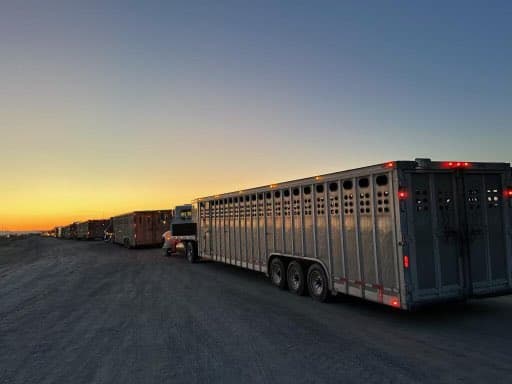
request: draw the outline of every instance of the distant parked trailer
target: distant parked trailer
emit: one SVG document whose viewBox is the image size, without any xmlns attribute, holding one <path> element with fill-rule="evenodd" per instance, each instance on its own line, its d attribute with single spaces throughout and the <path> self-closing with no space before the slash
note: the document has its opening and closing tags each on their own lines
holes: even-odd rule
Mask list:
<svg viewBox="0 0 512 384">
<path fill-rule="evenodd" d="M 67 226 L 65 226 L 61 227 L 61 234 L 60 238 L 67 239 L 71 238 L 70 237 L 70 229 L 69 225 Z"/>
<path fill-rule="evenodd" d="M 104 237 L 104 232 L 110 220 L 89 220 L 87 221 L 81 222 L 77 224 L 77 239 L 88 240 L 102 240 Z"/>
<path fill-rule="evenodd" d="M 512 211 L 512 182 L 509 163 L 434 162 L 429 159 L 416 159 L 416 161 L 398 161 L 198 199 L 195 204 L 195 218 L 198 224 L 196 241 L 186 241 L 187 257 L 191 262 L 196 258 L 209 259 L 267 273 L 274 284 L 300 295 L 308 291 L 313 298 L 323 302 L 330 294 L 341 293 L 408 310 L 427 304 L 485 296 L 496 296 L 510 293 L 512 289 Z"/>
<path fill-rule="evenodd" d="M 62 227 L 61 234 L 62 234 L 62 238 L 67 239 L 76 239 L 77 233 L 77 223 L 73 223 L 66 226 Z"/>
<path fill-rule="evenodd" d="M 70 231 L 70 239 L 76 239 L 77 237 L 77 232 L 78 222 L 75 222 L 69 225 Z"/>
<path fill-rule="evenodd" d="M 62 238 L 67 240 L 72 239 L 76 231 L 73 229 L 73 225 L 71 224 L 67 225 L 66 224 L 63 228 L 62 226 Z"/>
<path fill-rule="evenodd" d="M 106 228 L 105 228 L 103 237 L 104 241 L 108 242 L 112 242 L 113 240 L 114 233 L 113 224 L 113 218 L 111 217 L 107 222 Z"/>
<path fill-rule="evenodd" d="M 154 211 L 137 211 L 113 217 L 112 220 L 114 233 L 113 238 L 113 243 L 121 244 L 128 248 L 141 247 L 158 246 L 162 244 L 162 235 L 168 228 L 172 215 L 172 210 L 158 210 Z"/>
<path fill-rule="evenodd" d="M 55 237 L 58 238 L 62 238 L 62 231 L 63 227 L 59 226 L 57 227 L 55 227 Z"/>
</svg>

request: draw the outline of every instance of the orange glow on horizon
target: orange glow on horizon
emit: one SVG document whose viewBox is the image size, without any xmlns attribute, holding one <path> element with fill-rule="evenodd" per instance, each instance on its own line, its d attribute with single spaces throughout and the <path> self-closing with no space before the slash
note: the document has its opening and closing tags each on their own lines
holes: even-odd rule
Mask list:
<svg viewBox="0 0 512 384">
<path fill-rule="evenodd" d="M 102 139 L 97 131 L 91 131 L 91 136 L 85 136 L 86 128 L 81 126 L 65 131 L 53 131 L 49 123 L 37 121 L 26 122 L 36 133 L 31 135 L 31 142 L 24 142 L 21 128 L 15 126 L 6 145 L 12 152 L 0 152 L 0 159 L 4 165 L 0 170 L 0 231 L 15 231 L 48 230 L 74 222 L 92 219 L 106 219 L 116 215 L 136 210 L 171 209 L 177 205 L 190 203 L 198 198 L 254 188 L 263 185 L 269 185 L 271 180 L 284 181 L 304 178 L 312 175 L 339 171 L 360 165 L 353 159 L 343 158 L 343 164 L 335 162 L 327 164 L 323 162 L 313 163 L 301 156 L 294 162 L 280 162 L 270 156 L 255 160 L 233 162 L 244 149 L 221 152 L 201 151 L 192 154 L 187 146 L 174 147 L 173 143 L 158 139 L 144 131 L 126 142 L 117 138 Z M 89 123 L 92 127 L 94 122 L 85 120 L 79 124 Z M 272 183 L 273 188 L 279 188 L 279 183 Z M 186 163 L 186 169 L 179 168 Z M 69 125 L 74 126 L 70 118 Z"/>
<path fill-rule="evenodd" d="M 17 231 L 50 230 L 57 226 L 63 226 L 78 221 L 83 221 L 91 219 L 107 219 L 116 215 L 136 210 L 147 210 L 170 209 L 179 204 L 186 204 L 200 196 L 210 195 L 211 190 L 200 194 L 194 182 L 185 182 L 181 187 L 172 181 L 160 182 L 156 180 L 146 180 L 136 181 L 116 180 L 116 185 L 110 182 L 88 180 L 75 182 L 49 181 L 45 183 L 38 181 L 36 187 L 31 189 L 22 184 L 0 192 L 0 232 L 7 231 Z M 208 186 L 217 191 L 222 190 L 219 185 Z M 88 182 L 96 187 L 87 186 Z"/>
</svg>

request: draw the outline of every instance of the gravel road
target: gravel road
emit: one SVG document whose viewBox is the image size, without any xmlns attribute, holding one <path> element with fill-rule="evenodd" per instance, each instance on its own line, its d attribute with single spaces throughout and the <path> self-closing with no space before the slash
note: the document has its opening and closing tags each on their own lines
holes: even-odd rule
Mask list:
<svg viewBox="0 0 512 384">
<path fill-rule="evenodd" d="M 0 383 L 245 383 L 312 383 L 332 382 L 355 383 L 421 383 L 488 382 L 503 383 L 512 381 L 512 296 L 439 307 L 412 314 L 350 298 L 337 298 L 333 303 L 323 304 L 273 288 L 263 275 L 212 262 L 190 265 L 180 256 L 164 257 L 160 249 L 130 250 L 100 242 L 83 242 L 34 237 L 22 240 L 0 242 Z"/>
</svg>

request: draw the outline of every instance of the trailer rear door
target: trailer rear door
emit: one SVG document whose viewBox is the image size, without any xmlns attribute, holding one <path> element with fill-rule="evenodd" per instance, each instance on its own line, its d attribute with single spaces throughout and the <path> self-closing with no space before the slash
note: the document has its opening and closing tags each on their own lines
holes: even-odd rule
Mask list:
<svg viewBox="0 0 512 384">
<path fill-rule="evenodd" d="M 503 183 L 504 175 L 498 172 L 480 174 L 468 173 L 463 176 L 463 188 L 465 200 L 465 212 L 466 226 L 464 234 L 469 259 L 468 268 L 465 272 L 469 277 L 470 281 L 468 294 L 491 294 L 498 290 L 506 289 L 509 285 L 508 279 L 509 275 L 507 265 L 507 232 L 505 224 L 506 218 L 506 203 L 504 193 L 506 187 Z"/>
<path fill-rule="evenodd" d="M 508 223 L 504 192 L 508 178 L 506 169 L 499 167 L 495 169 L 480 169 L 467 168 L 427 170 L 416 170 L 407 175 L 407 185 L 411 186 L 410 198 L 407 205 L 409 237 L 411 260 L 411 269 L 414 301 L 424 301 L 453 298 L 462 298 L 478 295 L 495 294 L 510 288 L 509 260 L 510 251 Z"/>
</svg>

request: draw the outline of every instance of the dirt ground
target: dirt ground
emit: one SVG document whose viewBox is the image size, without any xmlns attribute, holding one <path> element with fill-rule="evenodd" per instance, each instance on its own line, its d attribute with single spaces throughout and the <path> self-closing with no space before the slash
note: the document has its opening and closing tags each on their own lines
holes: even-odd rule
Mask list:
<svg viewBox="0 0 512 384">
<path fill-rule="evenodd" d="M 0 383 L 245 383 L 311 383 L 315 382 L 372 383 L 504 383 L 512 381 L 512 297 L 478 300 L 465 304 L 449 305 L 411 314 L 354 299 L 338 298 L 332 303 L 324 304 L 274 288 L 263 275 L 216 263 L 189 264 L 180 256 L 164 257 L 160 249 L 130 250 L 101 242 L 85 242 L 33 237 L 23 240 L 0 240 Z"/>
</svg>

